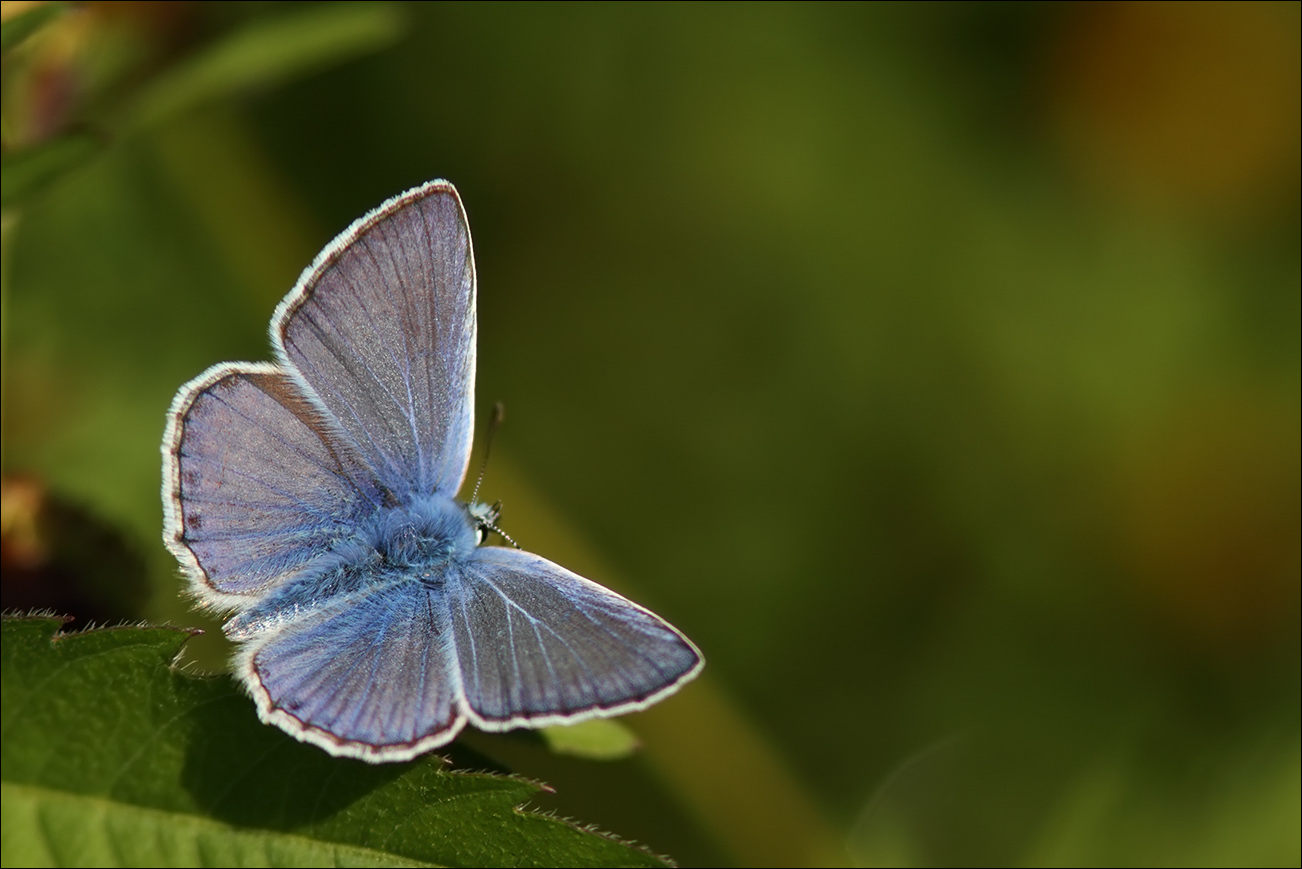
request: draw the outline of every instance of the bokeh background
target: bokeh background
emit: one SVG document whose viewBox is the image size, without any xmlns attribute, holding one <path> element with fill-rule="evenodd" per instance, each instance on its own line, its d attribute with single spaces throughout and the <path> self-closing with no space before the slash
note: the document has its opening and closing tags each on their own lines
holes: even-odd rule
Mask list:
<svg viewBox="0 0 1302 869">
<path fill-rule="evenodd" d="M 1299 703 L 1300 444 L 1299 3 L 555 4 L 88 3 L 71 11 L 4 59 L 4 606 L 54 606 L 87 620 L 147 619 L 208 628 L 189 650 L 194 668 L 224 666 L 219 627 L 179 598 L 176 565 L 160 544 L 159 447 L 168 402 L 181 384 L 216 361 L 267 359 L 270 312 L 321 245 L 390 195 L 437 176 L 458 184 L 473 228 L 480 282 L 479 409 L 506 402 L 484 494 L 505 500 L 504 526 L 521 544 L 627 593 L 679 625 L 706 653 L 705 676 L 653 710 L 625 720 L 645 744 L 636 757 L 607 764 L 556 756 L 525 740 L 469 735 L 476 748 L 558 788 L 537 806 L 591 822 L 691 864 L 1299 863 L 1302 775 Z"/>
</svg>

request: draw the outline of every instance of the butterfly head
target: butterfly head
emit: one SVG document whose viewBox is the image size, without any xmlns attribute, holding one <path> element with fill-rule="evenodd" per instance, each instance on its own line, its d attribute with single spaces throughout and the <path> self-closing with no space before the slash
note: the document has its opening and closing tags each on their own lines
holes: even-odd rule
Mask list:
<svg viewBox="0 0 1302 869">
<path fill-rule="evenodd" d="M 496 524 L 501 514 L 501 502 L 499 501 L 491 505 L 477 502 L 473 502 L 467 505 L 467 512 L 477 531 L 479 545 L 486 543 L 490 534 L 495 533 L 502 537 L 518 549 L 519 547 L 512 538 L 500 529 Z"/>
</svg>

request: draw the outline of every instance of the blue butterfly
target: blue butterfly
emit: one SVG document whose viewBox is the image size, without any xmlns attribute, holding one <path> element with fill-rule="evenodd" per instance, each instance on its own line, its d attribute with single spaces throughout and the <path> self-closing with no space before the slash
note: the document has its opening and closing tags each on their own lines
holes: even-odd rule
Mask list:
<svg viewBox="0 0 1302 869">
<path fill-rule="evenodd" d="M 322 251 L 275 311 L 269 328 L 277 362 L 219 364 L 183 386 L 174 399 L 162 445 L 164 541 L 181 563 L 200 605 L 234 613 L 223 629 L 239 644 L 234 667 L 265 721 L 332 754 L 376 762 L 405 760 L 450 742 L 467 723 L 488 731 L 572 723 L 646 708 L 698 674 L 704 661 L 693 643 L 657 615 L 539 556 L 509 547 L 483 545 L 496 518 L 496 509 L 457 500 L 471 451 L 476 353 L 476 279 L 468 223 L 454 186 L 436 180 L 393 198 L 351 225 Z"/>
</svg>

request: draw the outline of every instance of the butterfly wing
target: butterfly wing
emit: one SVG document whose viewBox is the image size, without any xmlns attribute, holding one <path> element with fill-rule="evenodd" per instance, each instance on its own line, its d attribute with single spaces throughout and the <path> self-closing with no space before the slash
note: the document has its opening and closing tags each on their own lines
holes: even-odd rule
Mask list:
<svg viewBox="0 0 1302 869">
<path fill-rule="evenodd" d="M 476 330 L 474 265 L 468 226 L 458 194 L 448 182 L 434 181 L 392 199 L 355 223 L 321 252 L 277 310 L 271 325 L 273 343 L 286 367 L 302 381 L 389 490 L 400 495 L 438 493 L 453 497 L 465 476 L 472 436 Z"/>
<path fill-rule="evenodd" d="M 646 708 L 697 674 L 704 664 L 698 650 L 687 638 L 658 616 L 606 589 L 536 555 L 502 547 L 481 547 L 450 577 L 446 585 L 451 624 L 468 718 L 478 727 L 489 730 L 567 723 Z"/>
<path fill-rule="evenodd" d="M 188 571 L 193 592 L 204 602 L 227 608 L 241 607 L 303 568 L 379 503 L 383 495 L 367 471 L 351 456 L 325 438 L 317 408 L 302 395 L 297 384 L 274 365 L 223 365 L 214 367 L 183 387 L 173 403 L 163 445 L 164 541 Z"/>
<path fill-rule="evenodd" d="M 263 720 L 336 755 L 355 757 L 372 762 L 405 760 L 449 742 L 465 724 L 458 708 L 446 604 L 441 591 L 408 580 L 365 585 L 359 592 L 338 596 L 304 615 L 265 632 L 243 646 L 235 665 L 254 697 Z"/>
</svg>

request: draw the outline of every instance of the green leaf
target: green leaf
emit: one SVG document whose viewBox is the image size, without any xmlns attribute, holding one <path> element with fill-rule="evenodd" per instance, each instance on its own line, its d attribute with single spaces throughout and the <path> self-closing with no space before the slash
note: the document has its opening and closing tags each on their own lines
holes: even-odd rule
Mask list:
<svg viewBox="0 0 1302 869">
<path fill-rule="evenodd" d="M 34 6 L 22 12 L 0 25 L 0 53 L 7 53 L 24 40 L 44 27 L 67 11 L 68 4 L 55 2 Z"/>
<path fill-rule="evenodd" d="M 99 139 L 85 132 L 72 132 L 22 150 L 4 155 L 0 175 L 0 206 L 7 209 L 20 203 L 87 161 L 104 147 Z"/>
<path fill-rule="evenodd" d="M 193 106 L 255 88 L 270 87 L 329 66 L 346 59 L 368 53 L 393 42 L 402 32 L 402 18 L 399 8 L 388 3 L 368 2 L 322 6 L 251 24 L 161 76 L 141 98 L 136 110 L 135 121 L 140 126 L 150 126 Z"/>
<path fill-rule="evenodd" d="M 618 721 L 610 719 L 594 719 L 567 726 L 555 726 L 542 729 L 541 734 L 548 747 L 555 753 L 593 760 L 618 760 L 630 756 L 641 746 L 638 738 L 628 727 Z"/>
<path fill-rule="evenodd" d="M 0 659 L 0 762 L 3 784 L 0 857 L 5 865 L 413 865 L 664 865 L 649 853 L 556 819 L 520 809 L 545 786 L 509 776 L 444 770 L 434 758 L 379 766 L 329 756 L 257 721 L 250 702 L 224 677 L 194 677 L 171 666 L 191 632 L 169 628 L 117 628 L 58 635 L 59 617 L 4 618 Z"/>
</svg>

